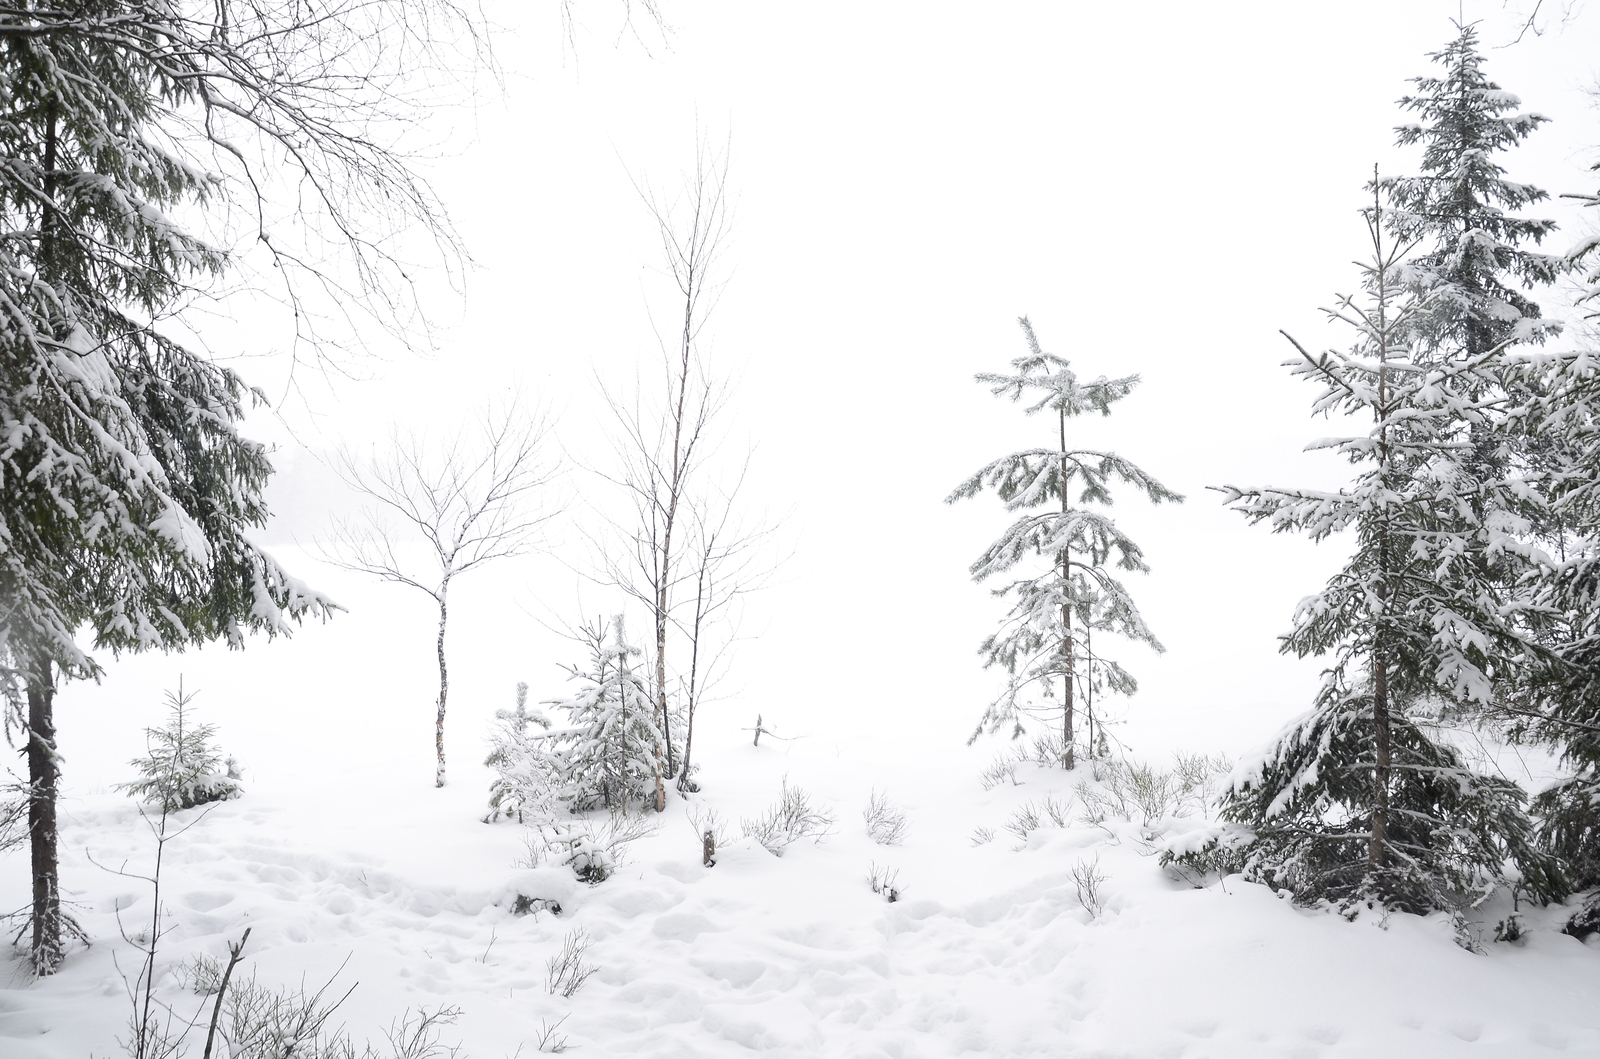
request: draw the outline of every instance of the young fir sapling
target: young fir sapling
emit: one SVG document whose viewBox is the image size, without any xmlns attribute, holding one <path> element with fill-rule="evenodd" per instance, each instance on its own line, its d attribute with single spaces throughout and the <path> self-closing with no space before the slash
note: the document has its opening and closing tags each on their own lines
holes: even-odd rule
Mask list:
<svg viewBox="0 0 1600 1059">
<path fill-rule="evenodd" d="M 163 727 L 146 729 L 147 754 L 129 763 L 140 772 L 140 779 L 115 785 L 117 789 L 167 812 L 240 797 L 243 792 L 238 765 L 233 756 L 224 757 L 214 743 L 216 725 L 197 723 L 190 705 L 198 693 L 185 693 L 180 679 L 178 691 L 166 693 L 170 716 Z"/>
<path fill-rule="evenodd" d="M 1006 671 L 1006 688 L 986 710 L 972 737 L 1009 728 L 1014 739 L 1025 733 L 1025 715 L 1059 716 L 1062 766 L 1073 768 L 1081 688 L 1090 752 L 1097 747 L 1092 699 L 1097 690 L 1131 695 L 1138 684 L 1121 665 L 1094 652 L 1092 634 L 1102 630 L 1162 651 L 1123 585 L 1110 568 L 1147 573 L 1142 550 L 1099 509 L 1112 503 L 1112 483 L 1130 486 L 1155 503 L 1184 499 L 1129 461 L 1111 452 L 1068 447 L 1067 420 L 1090 412 L 1109 415 L 1111 405 L 1127 396 L 1139 381 L 1138 375 L 1081 382 L 1066 359 L 1043 352 L 1029 319 L 1019 319 L 1030 353 L 1012 361 L 1013 373 L 976 375 L 997 396 L 1030 401 L 1025 413 L 1055 412 L 1057 444 L 1015 452 L 991 463 L 959 485 L 946 501 L 952 503 L 991 488 L 1017 518 L 970 568 L 975 582 L 1014 572 L 1043 556 L 1049 567 L 993 590 L 1013 604 L 1000 629 L 980 646 L 986 667 L 997 666 Z"/>
</svg>

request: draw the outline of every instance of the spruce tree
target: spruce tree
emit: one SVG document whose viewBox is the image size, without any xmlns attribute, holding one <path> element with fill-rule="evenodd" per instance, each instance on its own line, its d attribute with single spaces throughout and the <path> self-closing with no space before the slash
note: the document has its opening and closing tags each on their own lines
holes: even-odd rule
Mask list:
<svg viewBox="0 0 1600 1059">
<path fill-rule="evenodd" d="M 1224 488 L 1228 501 L 1252 520 L 1321 540 L 1347 530 L 1354 536 L 1352 557 L 1320 592 L 1302 601 L 1281 649 L 1299 656 L 1333 657 L 1313 709 L 1290 725 L 1253 764 L 1240 768 L 1225 799 L 1224 816 L 1248 826 L 1251 838 L 1241 853 L 1246 874 L 1305 901 L 1332 900 L 1349 909 L 1365 902 L 1415 912 L 1463 909 L 1503 883 L 1508 860 L 1524 893 L 1548 900 L 1566 886 L 1556 863 L 1536 848 L 1522 790 L 1504 778 L 1476 772 L 1434 724 L 1443 711 L 1489 708 L 1529 648 L 1517 602 L 1499 576 L 1499 555 L 1529 563 L 1532 551 L 1515 533 L 1530 497 L 1526 481 L 1482 478 L 1471 460 L 1473 430 L 1492 425 L 1504 365 L 1501 345 L 1440 360 L 1434 316 L 1455 294 L 1434 284 L 1417 284 L 1404 259 L 1409 245 L 1384 241 L 1389 225 L 1376 179 L 1366 217 L 1373 254 L 1361 272 L 1365 297 L 1344 296 L 1329 315 L 1356 332 L 1350 352 L 1329 351 L 1288 362 L 1297 375 L 1319 386 L 1315 412 L 1371 420 L 1367 432 L 1314 443 L 1341 452 L 1358 470 L 1350 485 L 1338 491 Z"/>
<path fill-rule="evenodd" d="M 1600 367 L 1589 352 L 1569 352 L 1532 357 L 1525 367 L 1526 390 L 1533 395 L 1519 410 L 1517 428 L 1525 435 L 1544 438 L 1552 455 L 1544 481 L 1555 515 L 1548 556 L 1531 582 L 1535 590 L 1532 602 L 1548 619 L 1538 631 L 1542 650 L 1533 653 L 1527 676 L 1504 710 L 1515 736 L 1550 744 L 1570 773 L 1540 793 L 1533 802 L 1542 846 L 1564 862 L 1574 889 L 1585 890 L 1600 886 L 1600 605 L 1600 435 Z M 1570 933 L 1584 935 L 1600 930 L 1600 894 L 1593 893 L 1567 926 Z"/>
<path fill-rule="evenodd" d="M 1417 176 L 1386 178 L 1382 183 L 1390 202 L 1384 221 L 1398 241 L 1417 244 L 1419 250 L 1401 266 L 1406 282 L 1429 295 L 1427 310 L 1414 325 L 1420 355 L 1446 360 L 1459 356 L 1474 357 L 1494 349 L 1544 338 L 1556 329 L 1527 291 L 1550 284 L 1571 267 L 1565 257 L 1530 250 L 1556 229 L 1554 220 L 1518 216 L 1514 212 L 1548 199 L 1548 193 L 1534 186 L 1508 180 L 1498 157 L 1519 144 L 1549 118 L 1520 110 L 1521 100 L 1486 77 L 1474 24 L 1457 24 L 1457 38 L 1428 58 L 1443 68 L 1441 75 L 1414 77 L 1415 92 L 1399 100 L 1418 120 L 1397 127 L 1397 144 L 1424 148 Z"/>
<path fill-rule="evenodd" d="M 1559 322 L 1545 317 L 1531 294 L 1549 286 L 1573 267 L 1568 258 L 1534 249 L 1556 230 L 1556 221 L 1517 213 L 1550 197 L 1542 188 L 1509 180 L 1501 159 L 1549 119 L 1522 108 L 1521 99 L 1487 78 L 1474 24 L 1456 23 L 1457 35 L 1444 49 L 1429 55 L 1441 72 L 1412 79 L 1415 91 L 1398 102 L 1417 119 L 1396 128 L 1399 147 L 1423 147 L 1418 175 L 1385 178 L 1385 222 L 1396 241 L 1417 247 L 1399 267 L 1406 286 L 1427 298 L 1413 325 L 1413 356 L 1441 365 L 1540 344 L 1560 330 Z M 1460 463 L 1468 476 L 1488 487 L 1500 479 L 1553 469 L 1562 459 L 1547 435 L 1520 430 L 1507 412 L 1532 395 L 1510 357 L 1490 360 L 1457 384 L 1471 384 L 1483 411 L 1469 422 Z M 1529 574 L 1514 552 L 1477 555 L 1483 574 L 1509 588 Z M 1560 535 L 1560 515 L 1535 502 L 1521 506 L 1519 532 L 1532 537 Z M 1473 488 L 1464 488 L 1465 499 L 1482 519 L 1486 504 Z"/>
<path fill-rule="evenodd" d="M 1009 727 L 1014 738 L 1023 734 L 1026 714 L 1058 714 L 1065 766 L 1075 763 L 1076 705 L 1079 685 L 1100 682 L 1118 693 L 1131 694 L 1138 684 L 1117 662 L 1088 653 L 1092 631 L 1104 631 L 1162 650 L 1124 586 L 1109 568 L 1147 573 L 1142 550 L 1099 509 L 1111 503 L 1114 482 L 1133 487 L 1154 502 L 1183 500 L 1134 464 L 1114 453 L 1068 447 L 1067 420 L 1093 411 L 1109 416 L 1112 404 L 1128 395 L 1140 379 L 1136 376 L 1080 382 L 1067 359 L 1043 352 L 1029 319 L 1019 319 L 1030 352 L 1012 361 L 1011 374 L 977 374 L 976 380 L 1013 401 L 1030 401 L 1025 414 L 1054 413 L 1056 446 L 1016 452 L 990 463 L 959 485 L 946 501 L 952 503 L 991 488 L 1011 512 L 1023 512 L 969 569 L 977 582 L 1012 572 L 1041 556 L 1049 562 L 1047 568 L 993 590 L 1014 602 L 1000 629 L 980 645 L 986 667 L 998 666 L 1006 672 L 1007 686 L 987 709 L 972 737 Z"/>
<path fill-rule="evenodd" d="M 663 751 L 664 739 L 654 719 L 654 704 L 646 686 L 646 677 L 635 666 L 641 650 L 628 643 L 621 615 L 611 621 L 609 643 L 607 626 L 596 621 L 580 629 L 591 654 L 588 668 L 572 667 L 569 673 L 583 685 L 577 694 L 557 705 L 568 715 L 570 727 L 560 735 L 562 787 L 556 795 L 574 813 L 602 806 L 609 810 L 625 810 L 635 803 L 654 803 L 657 755 Z"/>
<path fill-rule="evenodd" d="M 497 710 L 490 736 L 491 751 L 483 763 L 496 772 L 490 786 L 489 810 L 484 822 L 495 822 L 503 815 L 520 823 L 547 823 L 553 816 L 555 791 L 559 788 L 560 760 L 554 750 L 556 743 L 550 733 L 553 724 L 541 709 L 529 711 L 526 704 L 528 685 L 520 681 L 516 688 L 515 710 Z"/>
<path fill-rule="evenodd" d="M 61 769 L 52 709 L 58 680 L 92 678 L 101 671 L 90 650 L 174 649 L 221 638 L 238 647 L 250 631 L 286 632 L 291 618 L 328 611 L 330 603 L 291 577 L 246 537 L 267 518 L 260 492 L 271 469 L 265 448 L 239 435 L 238 424 L 260 393 L 175 338 L 172 317 L 229 259 L 174 219 L 221 192 L 222 181 L 175 147 L 173 114 L 205 112 L 203 135 L 223 142 L 228 121 L 240 120 L 266 139 L 295 144 L 306 164 L 327 159 L 332 126 L 293 126 L 293 117 L 309 118 L 316 77 L 289 86 L 280 61 L 295 37 L 288 29 L 241 44 L 240 25 L 284 13 L 219 3 L 186 20 L 167 6 L 80 0 L 0 12 L 0 77 L 6 119 L 0 122 L 0 601 L 0 664 L 8 733 L 21 733 L 29 768 L 29 834 L 32 861 L 31 960 L 38 974 L 53 973 L 62 958 L 64 935 L 77 932 L 61 911 L 56 850 L 56 799 Z M 264 101 L 259 95 L 276 83 L 285 91 Z M 335 160 L 319 176 L 348 171 Z"/>
</svg>

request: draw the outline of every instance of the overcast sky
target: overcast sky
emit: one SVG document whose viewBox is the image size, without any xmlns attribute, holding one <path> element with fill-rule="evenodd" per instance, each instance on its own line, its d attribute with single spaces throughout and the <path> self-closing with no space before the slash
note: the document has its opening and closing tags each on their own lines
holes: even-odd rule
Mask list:
<svg viewBox="0 0 1600 1059">
<path fill-rule="evenodd" d="M 1245 750 L 1309 703 L 1319 666 L 1276 654 L 1296 603 L 1340 563 L 1340 547 L 1274 536 L 1222 508 L 1210 485 L 1338 485 L 1344 467 L 1301 446 L 1330 429 L 1308 415 L 1313 392 L 1283 370 L 1285 327 L 1309 346 L 1347 343 L 1317 312 L 1355 285 L 1363 186 L 1372 172 L 1414 173 L 1417 154 L 1392 146 L 1398 99 L 1452 35 L 1457 2 L 1301 4 L 662 4 L 671 31 L 624 29 L 617 4 L 584 0 L 570 45 L 550 5 L 490 4 L 504 89 L 485 81 L 476 107 L 443 112 L 420 139 L 450 146 L 428 170 L 476 262 L 460 299 L 434 274 L 439 353 L 421 358 L 377 340 L 359 381 L 302 377 L 305 394 L 254 430 L 282 444 L 269 543 L 285 562 L 344 601 L 350 612 L 287 643 L 117 664 L 103 687 L 71 690 L 85 717 L 138 701 L 142 724 L 180 670 L 230 696 L 327 698 L 351 724 L 416 729 L 420 762 L 434 693 L 428 601 L 329 570 L 305 554 L 339 500 L 308 451 L 377 437 L 390 421 L 441 428 L 516 385 L 552 408 L 571 465 L 557 557 L 511 565 L 462 584 L 453 618 L 453 685 L 464 758 L 478 759 L 482 719 L 528 679 L 537 699 L 558 696 L 571 647 L 546 628 L 610 605 L 575 572 L 600 488 L 580 465 L 604 465 L 606 430 L 595 379 L 622 386 L 658 362 L 649 312 L 670 316 L 654 229 L 634 184 L 670 189 L 693 160 L 697 134 L 729 150 L 735 221 L 703 350 L 716 371 L 737 384 L 725 422 L 730 458 L 754 451 L 746 499 L 792 553 L 775 585 L 751 602 L 727 690 L 705 723 L 739 727 L 760 713 L 783 729 L 845 740 L 857 729 L 951 742 L 964 738 L 999 681 L 975 655 L 999 611 L 966 567 L 1008 521 L 993 497 L 947 507 L 942 500 L 962 477 L 1010 449 L 1050 443 L 1050 429 L 971 381 L 1025 352 L 1015 318 L 1030 315 L 1045 346 L 1086 375 L 1140 373 L 1144 382 L 1109 421 L 1083 424 L 1079 439 L 1117 449 L 1190 500 L 1154 509 L 1131 497 L 1113 512 L 1145 547 L 1153 572 L 1130 585 L 1168 653 L 1116 652 L 1142 681 L 1121 734 L 1141 756 L 1174 748 Z M 1596 190 L 1600 116 L 1589 93 L 1600 54 L 1600 15 L 1584 12 L 1508 48 L 1521 7 L 1477 0 L 1463 11 L 1481 22 L 1490 76 L 1553 121 L 1505 162 L 1511 177 L 1560 193 Z M 1563 250 L 1586 228 L 1581 208 L 1554 199 Z M 266 360 L 243 369 L 277 393 L 282 366 Z"/>
</svg>

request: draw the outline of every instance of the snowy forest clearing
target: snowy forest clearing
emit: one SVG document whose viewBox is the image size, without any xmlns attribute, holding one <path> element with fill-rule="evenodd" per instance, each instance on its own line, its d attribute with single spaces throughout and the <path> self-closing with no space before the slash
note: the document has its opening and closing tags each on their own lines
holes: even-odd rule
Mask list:
<svg viewBox="0 0 1600 1059">
<path fill-rule="evenodd" d="M 219 803 L 167 847 L 163 884 L 171 929 L 158 956 L 158 996 L 186 1018 L 202 1005 L 178 973 L 196 955 L 226 958 L 226 944 L 253 930 L 238 974 L 275 986 L 354 990 L 334 1018 L 356 1039 L 376 1041 L 409 1009 L 460 1008 L 441 1038 L 474 1059 L 529 1054 L 548 1025 L 586 1055 L 769 1056 L 1519 1056 L 1600 1050 L 1600 962 L 1592 946 L 1557 933 L 1566 911 L 1524 909 L 1530 932 L 1514 945 L 1487 941 L 1500 908 L 1485 912 L 1483 955 L 1459 948 L 1446 917 L 1391 916 L 1383 926 L 1299 908 L 1238 879 L 1197 889 L 1166 874 L 1131 823 L 1087 826 L 1072 775 L 1027 764 L 986 792 L 979 778 L 995 747 L 886 762 L 816 739 L 753 746 L 744 738 L 707 739 L 704 762 L 719 777 L 715 793 L 671 801 L 656 833 L 631 844 L 616 875 L 590 888 L 561 866 L 525 870 L 524 827 L 481 823 L 487 774 L 476 770 L 442 791 L 419 784 L 405 767 L 293 777 L 259 762 L 243 799 Z M 10 1059 L 65 1059 L 119 1054 L 130 1011 L 123 980 L 137 968 L 138 950 L 118 939 L 116 908 L 131 934 L 149 922 L 150 888 L 105 869 L 147 871 L 155 846 L 129 798 L 111 792 L 66 800 L 61 844 L 68 897 L 95 943 L 51 978 L 32 982 L 23 954 L 9 951 L 0 1001 L 0 1050 Z M 726 844 L 708 869 L 687 814 L 691 803 L 735 822 L 777 799 L 784 778 L 836 815 L 835 834 L 774 856 L 747 838 Z M 577 929 L 593 939 L 584 959 L 599 971 L 569 999 L 546 992 L 547 962 Z M 904 844 L 886 848 L 870 841 L 860 815 L 876 785 L 909 813 Z M 1024 843 L 1004 828 L 1017 809 L 1050 799 L 1074 813 L 1071 827 L 1043 823 Z M 1093 918 L 1080 901 L 1071 869 L 1097 857 L 1104 911 Z M 904 895 L 893 905 L 871 891 L 866 875 L 873 863 L 896 869 Z M 559 900 L 562 913 L 513 914 L 518 891 Z M 23 872 L 7 871 L 2 899 L 12 908 L 25 901 Z M 974 846 L 979 827 L 997 837 Z"/>
<path fill-rule="evenodd" d="M 178 0 L 179 5 L 102 1 L 0 12 L 0 78 L 14 97 L 0 136 L 0 702 L 16 766 L 0 780 L 1 1059 L 508 1059 L 585 1047 L 599 1055 L 1182 1056 L 1600 1053 L 1600 261 L 1595 122 L 1569 83 L 1600 49 L 1574 3 L 1481 25 L 1463 4 L 1423 50 L 1393 12 L 1272 24 L 1252 12 L 1170 5 L 1154 35 L 1044 5 L 918 22 L 950 47 L 917 44 L 892 12 L 872 33 L 819 33 L 705 4 L 682 35 L 658 7 L 598 72 L 527 77 L 584 48 L 572 4 L 503 72 L 480 45 L 502 29 L 451 0 Z M 474 135 L 518 150 L 436 170 L 422 128 L 468 128 L 476 76 L 523 98 Z M 430 291 L 465 296 L 470 231 L 493 247 L 457 329 L 436 320 Z M 1370 244 L 1357 273 L 1320 286 L 1345 243 L 1315 233 L 1341 211 Z M 1176 158 L 1188 209 L 1153 258 L 1150 208 L 1170 200 Z M 674 164 L 612 130 L 665 131 L 694 114 Z M 1251 277 L 1250 311 L 1217 317 L 1223 277 Z M 416 239 L 439 250 L 437 286 L 406 263 Z M 1335 336 L 1295 314 L 1315 280 Z M 1265 380 L 1273 371 L 1315 388 L 1295 398 Z M 626 201 L 658 246 L 623 232 Z"/>
</svg>

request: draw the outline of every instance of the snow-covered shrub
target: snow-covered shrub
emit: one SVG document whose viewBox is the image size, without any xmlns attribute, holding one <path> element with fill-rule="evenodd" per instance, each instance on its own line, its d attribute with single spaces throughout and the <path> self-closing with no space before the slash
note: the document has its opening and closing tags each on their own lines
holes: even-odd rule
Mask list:
<svg viewBox="0 0 1600 1059">
<path fill-rule="evenodd" d="M 566 998 L 572 997 L 599 968 L 585 962 L 584 958 L 592 941 L 585 929 L 580 927 L 568 934 L 564 940 L 561 950 L 547 961 L 547 992 Z"/>
<path fill-rule="evenodd" d="M 897 845 L 902 841 L 908 824 L 906 811 L 888 801 L 886 792 L 880 793 L 874 788 L 870 793 L 868 806 L 863 810 L 863 818 L 869 835 L 873 841 L 881 845 Z"/>
<path fill-rule="evenodd" d="M 1069 752 L 1069 747 L 1059 733 L 1051 731 L 1034 738 L 1029 748 L 1029 756 L 1031 760 L 1041 766 L 1049 768 L 1069 768 L 1073 757 Z"/>
<path fill-rule="evenodd" d="M 1070 826 L 1072 821 L 1069 805 L 1048 794 L 1037 803 L 1031 801 L 1025 802 L 1015 810 L 1003 827 L 1025 844 L 1031 832 L 1041 829 L 1047 820 L 1052 827 L 1063 828 Z"/>
<path fill-rule="evenodd" d="M 1000 756 L 980 773 L 980 780 L 985 791 L 990 790 L 1003 783 L 1008 782 L 1013 785 L 1020 785 L 1016 775 L 1017 761 L 1013 754 L 1008 753 Z"/>
<path fill-rule="evenodd" d="M 993 828 L 981 826 L 975 829 L 971 837 L 971 843 L 974 847 L 990 843 L 994 840 L 995 834 Z"/>
<path fill-rule="evenodd" d="M 741 820 L 743 834 L 752 838 L 774 855 L 781 857 L 788 846 L 801 839 L 810 838 L 819 843 L 831 833 L 835 818 L 830 810 L 814 806 L 804 789 L 788 786 L 786 776 L 782 782 L 782 792 L 779 801 L 760 816 Z"/>
<path fill-rule="evenodd" d="M 590 808 L 623 809 L 630 804 L 653 801 L 655 779 L 666 747 L 653 716 L 654 706 L 633 664 L 640 650 L 627 643 L 622 616 L 618 615 L 610 625 L 614 638 L 607 643 L 605 626 L 595 621 L 580 630 L 592 653 L 588 669 L 570 667 L 570 674 L 583 685 L 577 695 L 559 704 L 572 725 L 560 736 L 562 785 L 556 797 L 576 813 Z"/>
<path fill-rule="evenodd" d="M 552 722 L 538 707 L 530 711 L 526 705 L 528 684 L 518 683 L 515 710 L 497 710 L 489 739 L 491 751 L 484 763 L 496 773 L 490 787 L 489 810 L 484 822 L 494 822 L 503 816 L 521 823 L 538 823 L 552 820 L 556 806 L 556 793 L 562 782 L 562 762 L 550 733 Z"/>
<path fill-rule="evenodd" d="M 1099 860 L 1097 855 L 1090 860 L 1079 860 L 1074 863 L 1071 873 L 1077 896 L 1082 906 L 1092 918 L 1097 918 L 1104 908 L 1104 899 L 1099 886 L 1109 878 L 1099 870 Z"/>
<path fill-rule="evenodd" d="M 243 792 L 237 764 L 231 756 L 224 758 L 214 744 L 215 725 L 195 723 L 190 705 L 196 694 L 184 694 L 180 681 L 179 692 L 166 694 L 170 715 L 166 726 L 145 730 L 148 754 L 129 763 L 140 772 L 141 779 L 115 785 L 116 789 L 152 804 L 166 812 L 239 797 Z"/>
<path fill-rule="evenodd" d="M 383 1054 L 369 1043 L 358 1047 L 341 1026 L 329 1025 L 351 990 L 331 994 L 332 979 L 310 994 L 302 987 L 290 989 L 273 989 L 259 984 L 253 977 L 232 983 L 223 1004 L 223 1021 L 218 1035 L 228 1042 L 227 1054 L 240 1059 L 377 1059 Z M 460 1049 L 440 1043 L 440 1027 L 453 1024 L 461 1013 L 457 1007 L 442 1006 L 431 1011 L 422 1007 L 393 1021 L 386 1034 L 391 1059 L 452 1059 Z"/>
<path fill-rule="evenodd" d="M 198 954 L 180 964 L 176 971 L 179 984 L 198 996 L 212 996 L 220 990 L 224 969 L 223 963 L 215 957 L 203 954 Z"/>
<path fill-rule="evenodd" d="M 901 897 L 905 889 L 898 882 L 898 870 L 872 862 L 869 866 L 868 880 L 873 893 L 883 895 L 889 903 L 896 903 Z"/>
<path fill-rule="evenodd" d="M 624 860 L 626 847 L 636 840 L 656 833 L 659 825 L 642 814 L 614 812 L 601 821 L 583 818 L 541 824 L 531 830 L 527 837 L 528 856 L 523 866 L 535 868 L 547 862 L 563 864 L 571 868 L 580 880 L 596 885 L 609 877 Z"/>
<path fill-rule="evenodd" d="M 560 1026 L 570 1017 L 570 1013 L 552 1023 L 541 1017 L 536 1042 L 536 1051 L 543 1053 L 557 1054 L 565 1052 L 569 1046 L 569 1037 L 558 1032 Z"/>
<path fill-rule="evenodd" d="M 1099 826 L 1114 818 L 1149 826 L 1169 817 L 1203 816 L 1221 777 L 1232 765 L 1222 756 L 1178 754 L 1172 771 L 1161 770 L 1147 764 L 1097 760 L 1094 765 L 1094 781 L 1077 784 L 1076 791 L 1085 808 L 1086 822 Z"/>
</svg>

